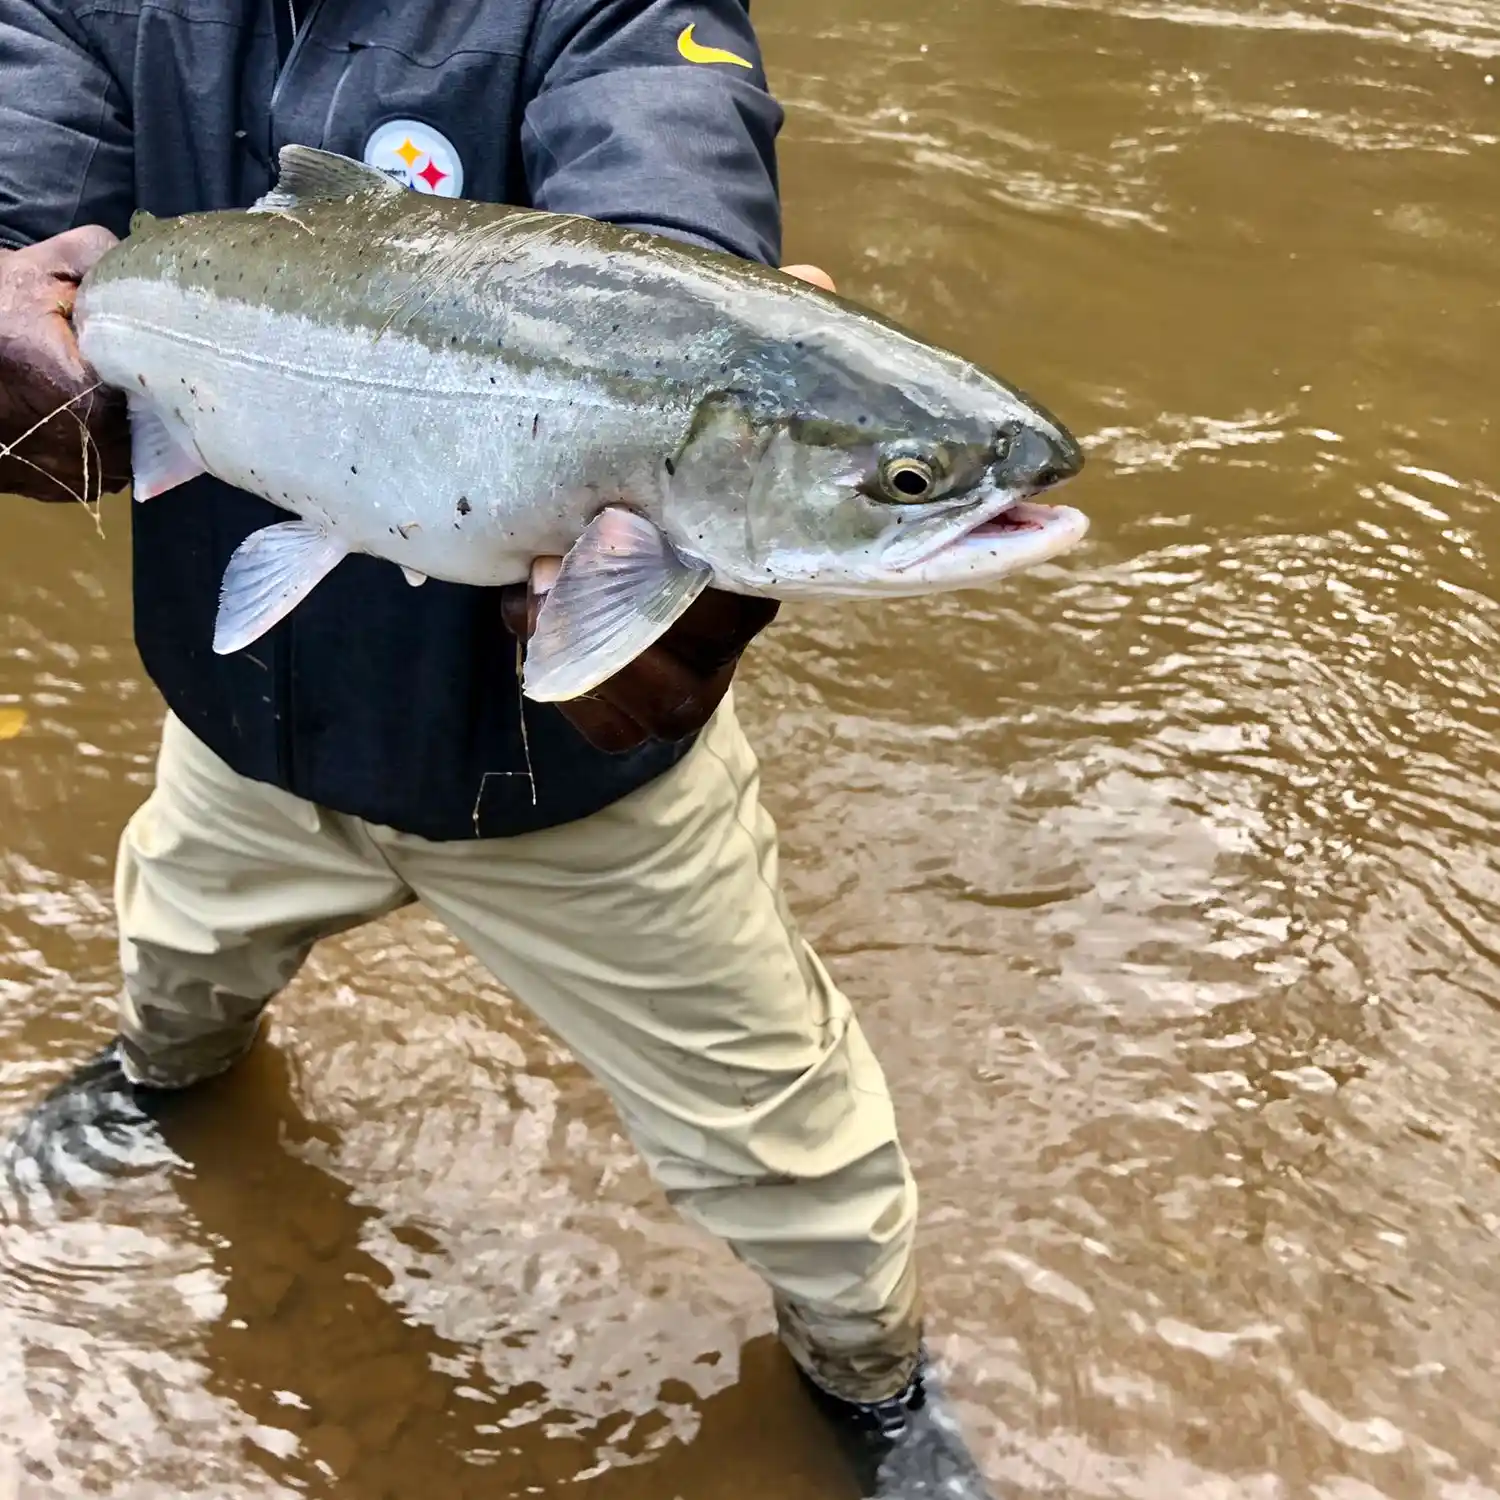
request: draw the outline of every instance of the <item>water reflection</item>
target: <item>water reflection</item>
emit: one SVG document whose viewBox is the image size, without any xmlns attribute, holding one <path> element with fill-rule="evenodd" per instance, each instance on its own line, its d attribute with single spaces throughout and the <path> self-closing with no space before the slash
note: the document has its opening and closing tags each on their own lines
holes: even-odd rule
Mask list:
<svg viewBox="0 0 1500 1500">
<path fill-rule="evenodd" d="M 856 1000 L 889 1071 L 921 1184 L 935 1338 L 989 1471 L 1018 1494 L 1496 1500 L 1500 1142 L 1490 1101 L 1500 987 L 1495 550 L 1500 534 L 1492 400 L 1500 213 L 1492 189 L 1500 23 L 1481 5 L 953 5 L 925 13 L 867 2 L 757 13 L 792 120 L 785 151 L 790 257 L 827 263 L 851 293 L 996 366 L 1066 415 L 1091 450 L 1078 499 L 1096 519 L 1087 550 L 996 595 L 785 613 L 744 688 L 803 921 Z M 602 1496 L 836 1495 L 828 1460 L 774 1350 L 758 1284 L 664 1209 L 587 1078 L 434 924 L 408 913 L 324 948 L 279 1009 L 264 1054 L 167 1125 L 167 1154 L 120 1194 L 0 1229 L 0 1491 L 23 1470 L 38 1493 L 388 1496 L 551 1493 L 578 1476 Z M 0 750 L 0 1111 L 34 1096 L 106 1035 L 114 969 L 108 885 L 114 837 L 148 781 L 157 710 L 130 650 L 123 508 L 111 509 L 103 542 L 76 512 L 9 509 L 0 601 L 0 702 L 27 708 L 27 730 Z"/>
</svg>

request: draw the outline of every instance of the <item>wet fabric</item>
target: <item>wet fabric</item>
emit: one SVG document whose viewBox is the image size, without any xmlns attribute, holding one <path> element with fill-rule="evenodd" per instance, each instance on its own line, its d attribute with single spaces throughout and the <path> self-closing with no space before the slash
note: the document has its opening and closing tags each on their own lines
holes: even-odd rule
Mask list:
<svg viewBox="0 0 1500 1500">
<path fill-rule="evenodd" d="M 125 982 L 120 1016 L 126 1069 L 136 1081 L 176 1088 L 223 1071 L 250 1047 L 265 1008 L 321 939 L 420 899 L 571 1050 L 604 1087 L 667 1198 L 688 1218 L 725 1241 L 772 1289 L 786 1346 L 816 1381 L 850 1400 L 877 1400 L 900 1390 L 917 1362 L 920 1329 L 913 1243 L 918 1195 L 897 1134 L 888 1086 L 845 997 L 797 930 L 779 885 L 777 831 L 758 797 L 758 764 L 728 701 L 676 769 L 597 814 L 558 828 L 501 840 L 433 842 L 351 818 L 237 775 L 173 717 L 166 722 L 154 790 L 121 838 L 116 891 Z"/>
</svg>

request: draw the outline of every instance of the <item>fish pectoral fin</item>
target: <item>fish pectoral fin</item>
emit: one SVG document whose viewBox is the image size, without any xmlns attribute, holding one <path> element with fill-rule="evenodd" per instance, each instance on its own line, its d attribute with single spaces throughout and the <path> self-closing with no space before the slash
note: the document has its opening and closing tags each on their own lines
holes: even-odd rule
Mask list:
<svg viewBox="0 0 1500 1500">
<path fill-rule="evenodd" d="M 379 169 L 352 158 L 296 144 L 282 147 L 278 155 L 279 173 L 276 185 L 252 205 L 251 212 L 283 212 L 311 202 L 347 200 L 351 197 L 391 196 L 408 191 L 403 185 Z"/>
<path fill-rule="evenodd" d="M 408 584 L 414 587 L 420 586 L 427 581 L 428 575 L 414 569 L 401 565 L 401 571 Z"/>
<path fill-rule="evenodd" d="M 132 449 L 132 490 L 135 501 L 145 501 L 204 474 L 206 469 L 197 453 L 190 449 L 187 435 L 174 433 L 158 410 L 145 398 L 133 395 L 127 397 Z"/>
<path fill-rule="evenodd" d="M 680 555 L 665 534 L 650 521 L 622 507 L 608 507 L 597 515 L 563 558 L 556 580 L 541 604 L 534 633 L 526 647 L 522 691 L 535 701 L 565 701 L 589 692 L 634 660 L 676 621 L 710 581 L 711 570 Z"/>
<path fill-rule="evenodd" d="M 228 654 L 246 647 L 287 616 L 347 554 L 347 548 L 317 525 L 300 519 L 266 526 L 247 537 L 232 555 L 223 579 L 213 645 L 216 654 Z"/>
</svg>

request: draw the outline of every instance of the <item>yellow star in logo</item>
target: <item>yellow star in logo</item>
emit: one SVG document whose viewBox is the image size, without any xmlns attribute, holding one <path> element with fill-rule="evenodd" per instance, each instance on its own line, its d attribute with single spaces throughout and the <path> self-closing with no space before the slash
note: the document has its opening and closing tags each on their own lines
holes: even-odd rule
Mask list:
<svg viewBox="0 0 1500 1500">
<path fill-rule="evenodd" d="M 410 170 L 423 153 L 413 145 L 407 136 L 400 147 L 394 148 L 394 153 L 401 158 Z"/>
</svg>

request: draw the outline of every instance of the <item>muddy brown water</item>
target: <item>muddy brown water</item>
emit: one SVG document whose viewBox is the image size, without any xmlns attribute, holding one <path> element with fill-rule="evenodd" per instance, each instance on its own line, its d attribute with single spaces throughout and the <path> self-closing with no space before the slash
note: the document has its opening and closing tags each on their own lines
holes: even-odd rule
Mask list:
<svg viewBox="0 0 1500 1500">
<path fill-rule="evenodd" d="M 856 1001 L 889 1071 L 922 1190 L 933 1333 L 974 1446 L 1003 1495 L 1489 1500 L 1500 1494 L 1500 884 L 1493 855 L 1500 808 L 1500 431 L 1500 7 L 1488 0 L 1108 0 L 1006 4 L 759 0 L 756 12 L 789 121 L 783 152 L 791 257 L 825 264 L 849 292 L 1008 374 L 1062 413 L 1091 451 L 1076 497 L 1096 522 L 1085 551 L 1001 593 L 882 607 L 788 609 L 747 670 L 740 700 L 763 756 L 796 910 Z M 0 1235 L 0 1495 L 653 1498 L 843 1495 L 775 1348 L 759 1284 L 664 1208 L 589 1079 L 418 910 L 326 946 L 278 1009 L 268 1048 L 192 1110 L 175 1139 L 190 1168 L 143 1182 L 60 1228 Z M 25 732 L 0 746 L 0 1112 L 12 1113 L 107 1036 L 114 974 L 109 879 L 116 832 L 148 787 L 159 708 L 130 644 L 125 507 L 107 507 L 102 542 L 80 511 L 6 503 L 0 579 L 0 705 L 26 709 Z"/>
</svg>

